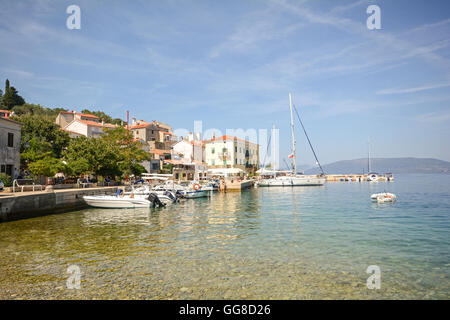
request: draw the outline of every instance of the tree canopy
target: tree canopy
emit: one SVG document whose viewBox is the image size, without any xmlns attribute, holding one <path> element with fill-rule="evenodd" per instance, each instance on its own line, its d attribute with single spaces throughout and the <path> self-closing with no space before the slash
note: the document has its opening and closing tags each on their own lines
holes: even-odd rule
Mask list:
<svg viewBox="0 0 450 320">
<path fill-rule="evenodd" d="M 142 149 L 139 142 L 133 140 L 133 134 L 122 127 L 107 130 L 103 136 L 89 139 L 83 136 L 73 139 L 63 154 L 64 159 L 67 163 L 68 170 L 76 174 L 87 173 L 91 173 L 102 176 L 117 176 L 135 174 L 139 174 L 146 171 L 139 163 L 150 159 L 150 155 Z"/>
<path fill-rule="evenodd" d="M 23 165 L 49 156 L 57 158 L 60 158 L 64 149 L 69 145 L 70 139 L 68 133 L 60 129 L 58 125 L 44 117 L 31 114 L 24 114 L 21 116 L 13 115 L 13 119 L 23 123 L 22 131 L 21 146 L 21 161 Z"/>
<path fill-rule="evenodd" d="M 25 104 L 25 100 L 19 95 L 17 90 L 15 87 L 11 86 L 8 79 L 6 79 L 5 87 L 5 91 L 2 97 L 1 98 L 1 106 L 7 110 L 11 110 L 14 106 L 18 105 L 22 105 Z"/>
</svg>

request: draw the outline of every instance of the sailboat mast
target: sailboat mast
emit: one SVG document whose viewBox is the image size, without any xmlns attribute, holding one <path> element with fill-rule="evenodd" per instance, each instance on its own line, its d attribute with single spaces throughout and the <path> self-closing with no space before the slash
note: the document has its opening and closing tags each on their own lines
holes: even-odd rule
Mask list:
<svg viewBox="0 0 450 320">
<path fill-rule="evenodd" d="M 370 147 L 370 138 L 368 138 L 368 173 L 372 172 L 371 171 L 371 162 Z"/>
<path fill-rule="evenodd" d="M 292 96 L 290 92 L 289 94 L 290 108 L 291 122 L 291 126 L 292 144 L 293 164 L 294 171 L 294 175 L 297 174 L 296 154 L 296 144 L 294 130 L 293 111 Z"/>
</svg>

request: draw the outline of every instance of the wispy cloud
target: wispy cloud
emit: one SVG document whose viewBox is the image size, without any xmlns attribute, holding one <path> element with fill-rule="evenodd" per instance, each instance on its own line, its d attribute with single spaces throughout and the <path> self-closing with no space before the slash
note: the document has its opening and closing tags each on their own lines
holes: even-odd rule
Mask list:
<svg viewBox="0 0 450 320">
<path fill-rule="evenodd" d="M 381 95 L 398 94 L 403 94 L 420 92 L 422 91 L 435 89 L 447 87 L 450 87 L 450 82 L 445 82 L 447 83 L 440 83 L 427 85 L 423 86 L 407 88 L 401 88 L 385 89 L 377 91 L 377 94 Z"/>
<path fill-rule="evenodd" d="M 446 111 L 442 112 L 433 112 L 422 114 L 417 115 L 416 118 L 419 122 L 434 124 L 443 122 L 450 121 L 450 111 Z"/>
</svg>

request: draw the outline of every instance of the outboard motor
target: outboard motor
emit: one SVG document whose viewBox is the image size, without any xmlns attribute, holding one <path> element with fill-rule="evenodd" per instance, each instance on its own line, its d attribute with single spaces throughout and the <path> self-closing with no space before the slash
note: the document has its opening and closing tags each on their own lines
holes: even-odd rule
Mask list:
<svg viewBox="0 0 450 320">
<path fill-rule="evenodd" d="M 148 200 L 153 203 L 153 207 L 164 207 L 165 205 L 165 204 L 161 202 L 157 195 L 154 193 L 150 193 L 148 197 Z"/>
<path fill-rule="evenodd" d="M 178 200 L 176 196 L 173 192 L 167 191 L 165 191 L 164 194 L 165 195 L 170 198 L 173 202 L 177 202 L 177 200 Z"/>
</svg>

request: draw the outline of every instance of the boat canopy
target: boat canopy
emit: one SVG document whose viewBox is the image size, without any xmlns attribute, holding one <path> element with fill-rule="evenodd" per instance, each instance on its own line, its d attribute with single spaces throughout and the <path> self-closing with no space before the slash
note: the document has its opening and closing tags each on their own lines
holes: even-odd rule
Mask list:
<svg viewBox="0 0 450 320">
<path fill-rule="evenodd" d="M 208 174 L 212 175 L 221 176 L 225 176 L 236 175 L 240 174 L 244 172 L 245 171 L 239 168 L 211 168 L 213 169 L 208 169 Z"/>
</svg>

